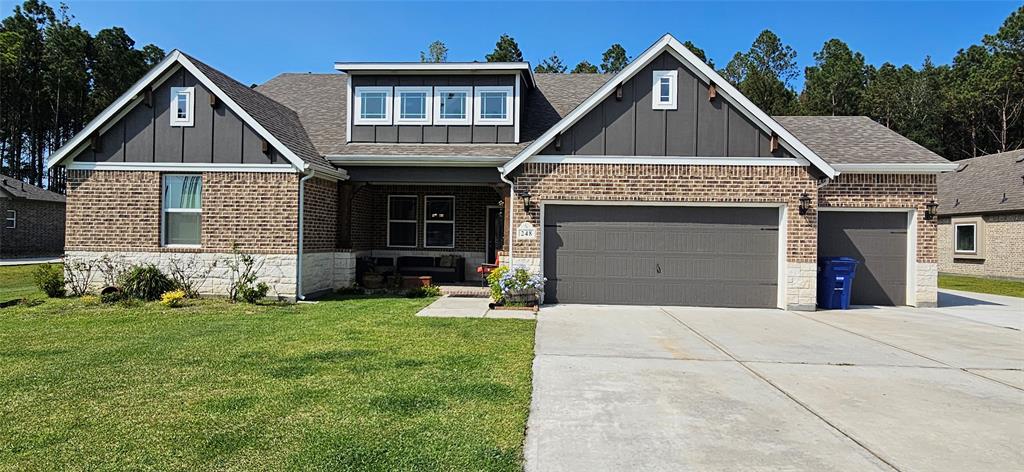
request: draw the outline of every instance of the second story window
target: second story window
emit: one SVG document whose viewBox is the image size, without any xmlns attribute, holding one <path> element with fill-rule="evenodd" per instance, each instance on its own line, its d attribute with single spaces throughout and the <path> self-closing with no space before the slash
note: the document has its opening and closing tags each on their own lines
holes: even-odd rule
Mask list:
<svg viewBox="0 0 1024 472">
<path fill-rule="evenodd" d="M 512 108 L 513 110 L 513 88 L 501 86 L 488 86 L 484 87 L 475 87 L 475 92 L 476 124 L 513 125 Z"/>
<path fill-rule="evenodd" d="M 470 99 L 472 95 L 472 87 L 435 87 L 434 96 L 434 124 L 459 125 L 468 125 L 472 123 L 472 102 Z"/>
<path fill-rule="evenodd" d="M 392 91 L 391 87 L 358 87 L 355 89 L 354 112 L 354 124 L 359 125 L 367 124 L 372 125 L 382 124 L 389 125 L 392 123 L 391 116 L 391 97 Z"/>
<path fill-rule="evenodd" d="M 170 101 L 170 125 L 179 127 L 186 126 L 194 126 L 194 87 L 172 87 Z"/>
<path fill-rule="evenodd" d="M 431 113 L 432 87 L 395 87 L 395 117 L 395 124 L 431 124 Z"/>
<path fill-rule="evenodd" d="M 677 108 L 676 92 L 677 70 L 669 71 L 653 71 L 652 109 L 673 110 Z"/>
</svg>

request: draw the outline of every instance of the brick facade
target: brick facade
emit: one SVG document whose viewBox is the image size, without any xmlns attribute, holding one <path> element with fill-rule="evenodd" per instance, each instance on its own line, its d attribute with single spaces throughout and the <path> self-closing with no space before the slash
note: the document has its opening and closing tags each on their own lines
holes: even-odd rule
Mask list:
<svg viewBox="0 0 1024 472">
<path fill-rule="evenodd" d="M 264 254 L 293 254 L 297 251 L 298 203 L 298 175 L 289 173 L 225 172 L 204 172 L 202 192 L 202 247 L 191 252 L 229 252 L 236 242 L 242 251 Z M 182 249 L 165 248 L 160 246 L 161 204 L 161 174 L 157 172 L 131 171 L 97 171 L 73 170 L 68 172 L 67 225 L 66 249 L 70 251 L 149 251 L 188 252 Z"/>
<path fill-rule="evenodd" d="M 913 282 L 917 288 L 916 304 L 933 304 L 935 299 L 936 230 L 934 221 L 924 221 L 925 203 L 936 198 L 936 180 L 934 175 L 874 175 L 854 174 L 840 175 L 819 190 L 817 178 L 809 167 L 773 166 L 706 166 L 688 165 L 527 163 L 519 168 L 514 177 L 516 195 L 528 192 L 534 204 L 528 213 L 523 210 L 522 201 L 517 195 L 509 205 L 513 212 L 513 227 L 527 221 L 541 229 L 539 203 L 546 201 L 674 202 L 728 204 L 785 204 L 787 209 L 787 267 L 786 293 L 789 306 L 814 309 L 815 267 L 817 259 L 817 207 L 917 208 L 917 280 Z M 512 256 L 515 261 L 524 263 L 539 271 L 541 252 L 539 239 L 513 241 Z M 799 214 L 799 198 L 805 193 L 816 203 L 804 216 Z"/>
<path fill-rule="evenodd" d="M 338 204 L 338 186 L 337 182 L 316 178 L 306 180 L 304 194 L 303 251 L 308 253 L 321 252 L 335 252 L 337 244 Z"/>
<path fill-rule="evenodd" d="M 977 229 L 978 233 L 977 243 L 984 249 L 981 258 L 954 257 L 952 220 L 949 216 L 940 218 L 938 224 L 938 250 L 939 272 L 946 273 L 990 277 L 1024 279 L 1024 213 L 981 215 L 975 216 L 965 215 L 964 220 L 982 220 Z M 953 219 L 961 220 L 961 216 Z"/>
<path fill-rule="evenodd" d="M 61 202 L 40 201 L 23 199 L 0 198 L 0 257 L 9 258 L 62 254 L 64 249 L 65 225 L 65 204 Z M 16 212 L 15 228 L 7 228 L 6 220 L 9 209 Z"/>
<path fill-rule="evenodd" d="M 929 221 L 924 219 L 926 203 L 937 198 L 937 180 L 935 175 L 888 174 L 883 175 L 869 174 L 843 174 L 818 191 L 818 206 L 823 207 L 883 208 L 916 208 L 917 228 L 917 263 L 937 263 L 936 219 Z"/>
<path fill-rule="evenodd" d="M 352 205 L 352 244 L 354 250 L 387 249 L 388 195 L 415 195 L 419 197 L 417 208 L 417 247 L 407 249 L 425 251 L 450 252 L 486 252 L 486 242 L 487 206 L 498 206 L 503 199 L 494 188 L 489 186 L 447 185 L 366 185 L 355 190 Z M 454 196 L 455 248 L 425 248 L 423 239 L 424 221 L 424 196 Z"/>
</svg>

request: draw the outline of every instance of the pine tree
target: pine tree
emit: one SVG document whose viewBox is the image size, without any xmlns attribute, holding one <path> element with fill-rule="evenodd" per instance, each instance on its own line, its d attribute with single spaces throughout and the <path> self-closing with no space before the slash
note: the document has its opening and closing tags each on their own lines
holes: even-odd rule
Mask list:
<svg viewBox="0 0 1024 472">
<path fill-rule="evenodd" d="M 441 63 L 447 61 L 447 57 L 448 49 L 444 42 L 436 40 L 429 44 L 427 52 L 420 51 L 420 62 L 425 63 Z"/>
<path fill-rule="evenodd" d="M 485 57 L 487 62 L 523 62 L 523 55 L 514 39 L 507 34 L 502 34 L 496 44 L 494 51 Z"/>
<path fill-rule="evenodd" d="M 603 53 L 601 67 L 602 72 L 607 73 L 616 73 L 624 69 L 628 64 L 630 60 L 626 53 L 625 49 L 619 44 L 615 42 L 608 50 Z"/>
<path fill-rule="evenodd" d="M 580 73 L 598 73 L 598 68 L 594 65 L 585 60 L 583 60 L 575 66 L 571 73 L 575 74 Z"/>
<path fill-rule="evenodd" d="M 534 72 L 539 73 L 564 73 L 568 68 L 563 64 L 561 60 L 554 52 L 549 58 L 545 59 L 535 67 Z"/>
<path fill-rule="evenodd" d="M 807 114 L 818 115 L 848 116 L 858 114 L 861 108 L 860 104 L 866 85 L 866 71 L 865 60 L 862 54 L 853 52 L 845 43 L 837 39 L 830 39 L 825 43 L 820 51 L 814 53 L 815 65 L 805 68 L 805 84 L 801 99 L 802 111 Z"/>
</svg>

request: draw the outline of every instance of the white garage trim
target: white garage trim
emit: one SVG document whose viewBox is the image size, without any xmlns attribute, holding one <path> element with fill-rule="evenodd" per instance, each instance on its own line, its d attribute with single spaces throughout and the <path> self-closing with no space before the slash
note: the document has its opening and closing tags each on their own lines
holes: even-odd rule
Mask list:
<svg viewBox="0 0 1024 472">
<path fill-rule="evenodd" d="M 906 251 L 907 257 L 906 264 L 906 294 L 905 303 L 909 306 L 918 306 L 917 297 L 917 232 L 916 209 L 912 208 L 863 208 L 841 207 L 819 207 L 818 212 L 852 212 L 875 213 L 883 212 L 892 213 L 907 213 L 907 226 Z"/>
<path fill-rule="evenodd" d="M 545 251 L 544 236 L 546 206 L 550 205 L 595 206 L 651 206 L 674 207 L 705 207 L 728 208 L 779 208 L 779 228 L 777 258 L 777 308 L 786 309 L 787 305 L 787 254 L 788 242 L 787 207 L 786 203 L 764 202 L 674 202 L 614 201 L 588 200 L 584 201 L 568 200 L 546 200 L 540 202 L 540 224 L 538 230 L 539 271 L 543 276 Z M 510 245 L 514 244 L 515 232 L 513 227 L 510 235 L 513 240 Z"/>
</svg>

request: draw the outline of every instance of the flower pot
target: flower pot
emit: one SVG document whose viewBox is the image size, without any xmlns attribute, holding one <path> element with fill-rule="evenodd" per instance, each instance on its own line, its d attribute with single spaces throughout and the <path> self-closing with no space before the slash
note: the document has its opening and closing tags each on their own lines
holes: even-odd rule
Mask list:
<svg viewBox="0 0 1024 472">
<path fill-rule="evenodd" d="M 538 295 L 535 291 L 529 290 L 523 290 L 525 291 L 510 292 L 505 294 L 503 298 L 506 304 L 530 306 L 529 305 L 536 305 L 538 301 Z"/>
<path fill-rule="evenodd" d="M 384 275 L 380 274 L 372 273 L 368 273 L 363 275 L 362 283 L 365 288 L 370 289 L 378 289 L 383 288 L 385 279 Z"/>
</svg>

